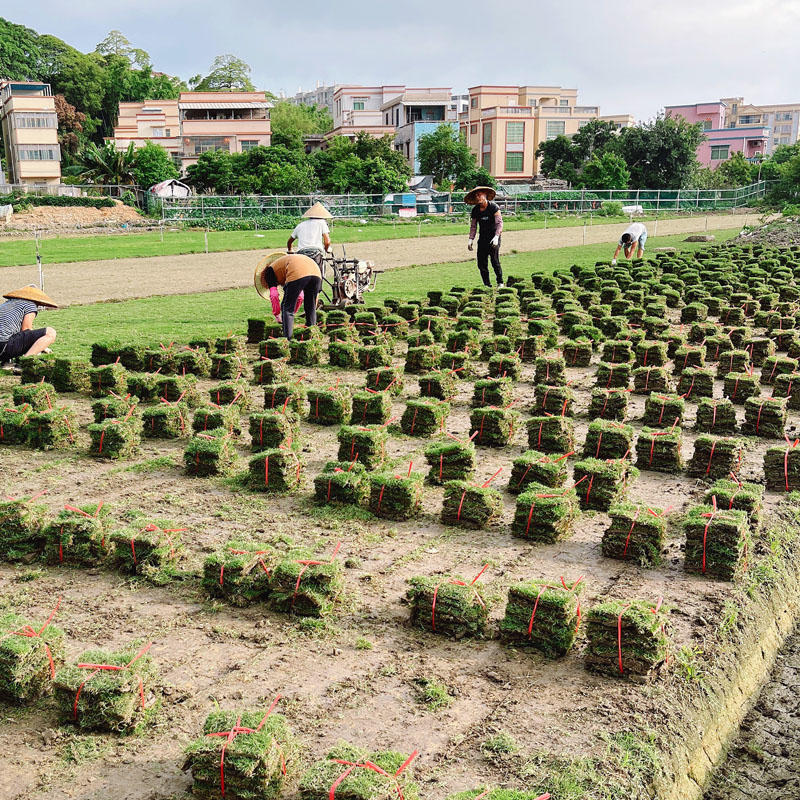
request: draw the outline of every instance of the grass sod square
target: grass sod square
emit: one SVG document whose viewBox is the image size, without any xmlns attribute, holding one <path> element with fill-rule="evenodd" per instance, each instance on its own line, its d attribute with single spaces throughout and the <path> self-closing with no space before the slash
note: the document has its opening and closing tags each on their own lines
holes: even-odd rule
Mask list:
<svg viewBox="0 0 800 800">
<path fill-rule="evenodd" d="M 630 363 L 608 363 L 602 362 L 598 364 L 595 376 L 595 383 L 598 388 L 612 389 L 616 388 L 621 389 L 628 389 L 632 373 L 632 369 Z"/>
<path fill-rule="evenodd" d="M 575 394 L 569 386 L 538 384 L 534 385 L 534 402 L 531 408 L 532 413 L 540 415 L 574 416 Z"/>
<path fill-rule="evenodd" d="M 347 423 L 351 414 L 351 397 L 347 388 L 343 386 L 333 386 L 326 388 L 308 388 L 307 396 L 309 411 L 307 421 L 322 425 L 339 425 Z"/>
<path fill-rule="evenodd" d="M 750 531 L 747 512 L 721 508 L 718 500 L 716 507 L 709 505 L 694 506 L 686 513 L 683 523 L 683 529 L 685 537 L 685 567 L 686 571 L 728 581 L 734 580 L 744 568 L 747 553 L 750 548 Z"/>
<path fill-rule="evenodd" d="M 529 450 L 514 459 L 507 491 L 513 494 L 519 494 L 527 490 L 531 484 L 538 484 L 553 488 L 561 488 L 568 478 L 568 454 L 557 456 L 533 450 Z"/>
<path fill-rule="evenodd" d="M 444 372 L 452 373 L 453 376 L 462 379 L 471 378 L 475 373 L 475 365 L 472 356 L 465 352 L 452 353 L 444 352 L 439 360 L 438 369 Z"/>
<path fill-rule="evenodd" d="M 609 340 L 604 343 L 602 353 L 602 361 L 611 364 L 615 364 L 630 363 L 634 359 L 633 343 L 627 340 Z"/>
<path fill-rule="evenodd" d="M 184 451 L 185 474 L 196 477 L 207 477 L 213 475 L 228 475 L 233 471 L 236 461 L 236 453 L 232 438 L 226 429 L 218 429 L 196 434 L 189 440 Z"/>
<path fill-rule="evenodd" d="M 664 367 L 668 362 L 667 343 L 663 341 L 642 341 L 636 344 L 636 363 L 638 367 L 646 367 L 650 366 L 659 367 Z"/>
<path fill-rule="evenodd" d="M 464 352 L 470 355 L 477 355 L 480 351 L 480 337 L 478 331 L 467 328 L 456 329 L 448 334 L 446 344 L 446 348 L 447 352 L 452 353 Z"/>
<path fill-rule="evenodd" d="M 30 406 L 24 406 L 0 408 L 0 445 L 21 445 L 28 442 L 29 434 L 29 423 L 32 413 Z"/>
<path fill-rule="evenodd" d="M 272 572 L 270 583 L 269 605 L 275 611 L 307 617 L 323 617 L 330 614 L 344 589 L 344 581 L 341 562 L 334 558 L 328 559 L 317 558 L 309 551 L 298 550 L 277 562 Z"/>
<path fill-rule="evenodd" d="M 386 459 L 386 444 L 388 437 L 386 426 L 365 426 L 343 425 L 336 436 L 339 444 L 338 455 L 338 460 L 350 462 L 356 460 L 364 465 L 367 470 L 373 470 L 382 466 Z"/>
<path fill-rule="evenodd" d="M 191 769 L 193 782 L 191 796 L 205 800 L 219 800 L 223 778 L 226 800 L 272 800 L 279 796 L 287 780 L 291 780 L 298 767 L 299 749 L 284 716 L 264 708 L 243 711 L 215 710 L 206 717 L 203 727 L 203 734 L 185 748 L 184 769 Z"/>
<path fill-rule="evenodd" d="M 0 501 L 0 561 L 14 562 L 28 560 L 40 554 L 44 540 L 43 532 L 44 520 L 47 509 L 44 505 L 33 503 L 33 498 L 24 497 Z"/>
<path fill-rule="evenodd" d="M 621 501 L 627 490 L 627 484 L 631 470 L 629 462 L 625 460 L 617 460 L 607 461 L 589 457 L 575 463 L 574 467 L 573 476 L 581 510 L 592 510 L 607 511 L 611 505 Z"/>
<path fill-rule="evenodd" d="M 121 459 L 129 458 L 137 453 L 141 442 L 142 420 L 135 416 L 125 419 L 108 419 L 101 423 L 93 423 L 88 426 L 90 441 L 89 453 L 96 458 Z"/>
<path fill-rule="evenodd" d="M 537 542 L 551 544 L 566 538 L 572 533 L 572 523 L 579 515 L 578 497 L 575 488 L 556 489 L 539 484 L 530 484 L 526 490 L 517 497 L 514 517 L 511 526 L 512 536 Z"/>
<path fill-rule="evenodd" d="M 92 397 L 104 397 L 111 394 L 123 395 L 127 393 L 127 379 L 128 371 L 120 363 L 114 363 L 90 368 L 88 372 L 90 385 L 90 393 Z"/>
<path fill-rule="evenodd" d="M 28 444 L 36 449 L 49 450 L 58 450 L 69 449 L 75 445 L 75 435 L 78 429 L 77 414 L 72 406 L 57 406 L 51 410 L 30 413 L 26 427 L 28 435 Z"/>
<path fill-rule="evenodd" d="M 629 425 L 622 424 L 611 420 L 598 419 L 591 422 L 588 428 L 583 450 L 583 456 L 602 460 L 611 459 L 623 459 L 630 454 L 633 444 L 633 428 Z"/>
<path fill-rule="evenodd" d="M 666 521 L 663 509 L 656 507 L 651 508 L 640 504 L 623 502 L 613 504 L 608 511 L 611 522 L 609 526 L 604 532 L 602 540 L 602 552 L 604 557 L 630 561 L 642 567 L 654 567 L 660 565 L 666 534 Z"/>
<path fill-rule="evenodd" d="M 526 423 L 529 448 L 541 452 L 551 454 L 562 454 L 574 451 L 574 429 L 572 420 L 566 417 L 558 416 L 537 416 L 529 419 Z"/>
<path fill-rule="evenodd" d="M 760 377 L 760 383 L 763 385 L 774 385 L 778 377 L 782 375 L 789 375 L 796 372 L 798 368 L 798 360 L 783 356 L 771 356 L 764 361 Z"/>
<path fill-rule="evenodd" d="M 800 373 L 796 372 L 786 374 L 776 375 L 773 386 L 773 397 L 781 397 L 786 398 L 788 409 L 796 410 L 800 410 Z"/>
<path fill-rule="evenodd" d="M 317 366 L 321 364 L 324 347 L 322 339 L 314 338 L 302 340 L 292 339 L 289 343 L 290 354 L 288 363 L 305 366 Z"/>
<path fill-rule="evenodd" d="M 652 392 L 645 401 L 645 408 L 642 420 L 644 425 L 656 428 L 666 428 L 682 424 L 685 410 L 685 399 L 677 395 L 668 395 Z"/>
<path fill-rule="evenodd" d="M 638 394 L 648 395 L 654 392 L 661 394 L 666 394 L 672 391 L 672 387 L 669 373 L 662 367 L 640 367 L 633 370 L 633 392 Z"/>
<path fill-rule="evenodd" d="M 110 540 L 113 546 L 113 558 L 117 569 L 128 574 L 146 575 L 174 564 L 183 548 L 181 533 L 185 530 L 171 521 L 160 520 L 146 524 L 132 524 L 110 533 Z"/>
<path fill-rule="evenodd" d="M 734 349 L 733 344 L 728 336 L 722 335 L 712 335 L 705 339 L 707 351 L 706 355 L 708 362 L 715 362 L 719 363 L 723 357 L 727 357 L 730 352 Z M 697 341 L 704 341 L 702 338 Z"/>
<path fill-rule="evenodd" d="M 270 580 L 273 568 L 278 559 L 278 554 L 271 546 L 264 543 L 245 540 L 232 539 L 223 547 L 205 558 L 203 567 L 202 586 L 210 597 L 221 599 L 237 607 L 243 607 L 266 600 L 270 591 Z"/>
<path fill-rule="evenodd" d="M 498 353 L 491 356 L 488 361 L 489 377 L 494 378 L 503 378 L 507 377 L 514 381 L 519 380 L 522 370 L 522 362 L 519 356 L 515 353 L 503 354 L 505 353 Z"/>
<path fill-rule="evenodd" d="M 705 366 L 705 360 L 706 350 L 705 345 L 692 346 L 687 345 L 677 349 L 675 353 L 673 361 L 675 374 L 678 375 L 684 370 L 690 367 L 701 368 Z"/>
<path fill-rule="evenodd" d="M 58 396 L 52 384 L 44 382 L 39 383 L 21 384 L 14 386 L 12 393 L 14 406 L 28 405 L 35 411 L 45 411 L 53 408 L 58 401 Z"/>
<path fill-rule="evenodd" d="M 727 398 L 720 399 L 702 398 L 698 404 L 695 427 L 695 431 L 720 435 L 731 435 L 737 433 L 738 425 L 735 408 L 731 400 Z"/>
<path fill-rule="evenodd" d="M 196 336 L 189 340 L 188 346 L 193 349 L 199 349 L 209 353 L 216 352 L 215 343 L 217 338 L 209 336 Z"/>
<path fill-rule="evenodd" d="M 585 653 L 585 665 L 587 669 L 613 677 L 643 679 L 656 669 L 666 660 L 669 644 L 665 631 L 666 615 L 657 605 L 638 600 L 628 601 L 610 600 L 590 608 L 586 616 L 587 647 Z"/>
<path fill-rule="evenodd" d="M 16 359 L 16 363 L 20 369 L 20 379 L 23 384 L 29 383 L 52 382 L 53 375 L 55 364 L 55 357 L 49 354 L 41 354 L 30 356 L 23 355 Z"/>
<path fill-rule="evenodd" d="M 90 362 L 84 359 L 58 357 L 54 359 L 51 381 L 57 391 L 66 392 L 88 392 L 90 388 L 89 370 L 91 366 Z"/>
<path fill-rule="evenodd" d="M 356 345 L 351 342 L 343 341 L 331 341 L 328 346 L 328 359 L 331 366 L 343 369 L 353 369 L 359 366 L 359 359 Z"/>
<path fill-rule="evenodd" d="M 451 371 L 439 371 L 420 375 L 418 379 L 420 396 L 430 398 L 447 401 L 451 400 L 457 395 L 456 375 Z"/>
<path fill-rule="evenodd" d="M 395 396 L 401 394 L 404 388 L 403 373 L 395 368 L 388 367 L 386 368 L 378 368 L 367 370 L 365 382 L 365 389 L 376 391 L 386 391 Z"/>
<path fill-rule="evenodd" d="M 757 529 L 761 521 L 765 489 L 764 485 L 748 482 L 740 482 L 725 477 L 716 481 L 705 491 L 704 502 L 708 505 L 713 505 L 713 498 L 716 498 L 717 508 L 743 511 L 747 513 L 753 530 Z"/>
<path fill-rule="evenodd" d="M 300 486 L 302 466 L 298 453 L 289 448 L 283 447 L 262 451 L 251 457 L 248 462 L 248 478 L 247 485 L 251 490 L 272 493 L 278 492 L 282 493 L 294 491 Z"/>
<path fill-rule="evenodd" d="M 783 439 L 785 435 L 785 428 L 787 417 L 787 399 L 774 397 L 765 398 L 751 397 L 746 400 L 744 405 L 745 417 L 741 427 L 742 434 L 764 438 L 774 438 Z"/>
<path fill-rule="evenodd" d="M 682 429 L 677 426 L 667 429 L 644 426 L 641 431 L 636 443 L 636 464 L 639 469 L 675 474 L 683 470 L 682 446 Z"/>
<path fill-rule="evenodd" d="M 168 402 L 183 402 L 190 408 L 195 408 L 200 405 L 201 397 L 197 387 L 197 377 L 194 375 L 189 375 L 181 376 L 177 375 L 175 376 L 161 376 L 158 382 L 158 397 Z"/>
<path fill-rule="evenodd" d="M 549 658 L 557 658 L 566 654 L 572 647 L 576 637 L 579 620 L 580 598 L 584 582 L 579 581 L 570 586 L 565 582 L 528 580 L 509 587 L 504 617 L 498 622 L 501 638 L 519 647 L 536 649 Z"/>
<path fill-rule="evenodd" d="M 214 341 L 213 351 L 219 354 L 237 354 L 244 353 L 246 342 L 245 337 L 232 334 L 226 336 L 217 338 Z"/>
<path fill-rule="evenodd" d="M 615 389 L 600 389 L 596 388 L 592 390 L 589 412 L 589 419 L 600 419 L 620 421 L 624 420 L 627 415 L 628 407 L 628 394 L 625 390 Z"/>
<path fill-rule="evenodd" d="M 406 599 L 411 609 L 410 620 L 413 627 L 458 640 L 465 638 L 482 638 L 487 635 L 489 607 L 480 582 L 476 578 L 471 582 L 458 576 L 416 576 L 409 579 Z"/>
<path fill-rule="evenodd" d="M 709 398 L 713 397 L 714 391 L 714 374 L 711 370 L 699 368 L 690 368 L 683 371 L 679 378 L 676 393 L 695 403 L 701 398 Z"/>
<path fill-rule="evenodd" d="M 161 374 L 175 374 L 175 356 L 176 352 L 173 348 L 172 342 L 168 348 L 162 344 L 159 348 L 148 348 L 145 352 L 142 371 L 153 373 L 157 372 Z"/>
<path fill-rule="evenodd" d="M 429 437 L 444 430 L 450 410 L 450 404 L 444 401 L 433 398 L 410 398 L 407 402 L 399 424 L 403 433 L 410 436 Z"/>
<path fill-rule="evenodd" d="M 261 341 L 267 338 L 266 333 L 267 320 L 260 318 L 248 318 L 246 321 L 247 329 L 246 340 L 248 344 L 257 344 Z"/>
<path fill-rule="evenodd" d="M 194 412 L 191 428 L 195 433 L 206 432 L 218 429 L 226 430 L 231 436 L 239 437 L 242 431 L 241 416 L 241 408 L 237 405 L 222 405 L 210 404 L 199 406 Z"/>
<path fill-rule="evenodd" d="M 369 475 L 370 490 L 368 504 L 370 512 L 381 518 L 401 521 L 412 518 L 420 512 L 423 494 L 423 474 L 415 472 L 411 472 L 403 475 L 391 473 Z"/>
<path fill-rule="evenodd" d="M 275 384 L 264 385 L 264 408 L 274 410 L 290 410 L 299 415 L 304 413 L 307 400 L 307 391 L 300 381 Z"/>
<path fill-rule="evenodd" d="M 453 480 L 445 483 L 442 509 L 440 518 L 443 524 L 466 528 L 483 529 L 496 522 L 501 518 L 503 510 L 503 500 L 500 492 L 488 486 L 477 486 L 462 480 Z"/>
<path fill-rule="evenodd" d="M 566 375 L 566 364 L 565 359 L 561 356 L 542 356 L 535 361 L 535 384 L 554 386 L 563 386 L 567 384 Z"/>
<path fill-rule="evenodd" d="M 730 373 L 747 373 L 751 365 L 749 352 L 744 350 L 733 350 L 723 354 L 717 362 L 717 369 L 716 376 L 723 379 Z"/>
<path fill-rule="evenodd" d="M 429 467 L 429 471 L 426 477 L 427 482 L 432 484 L 441 485 L 449 481 L 457 480 L 466 481 L 472 479 L 476 464 L 476 451 L 472 442 L 464 442 L 453 440 L 434 442 L 426 447 L 424 454 Z"/>
<path fill-rule="evenodd" d="M 743 404 L 751 397 L 758 397 L 761 392 L 757 376 L 749 372 L 743 373 L 728 373 L 724 378 L 723 395 L 734 403 Z"/>
<path fill-rule="evenodd" d="M 430 345 L 426 346 L 409 346 L 407 351 L 404 370 L 406 374 L 424 374 L 432 371 L 438 366 L 439 360 L 443 352 L 441 348 L 435 345 Z"/>
<path fill-rule="evenodd" d="M 369 485 L 364 465 L 354 460 L 348 462 L 331 461 L 326 464 L 323 471 L 314 478 L 314 497 L 317 502 L 323 504 L 340 504 L 361 506 L 366 502 L 369 494 Z"/>
<path fill-rule="evenodd" d="M 290 448 L 299 435 L 299 425 L 292 412 L 286 413 L 279 410 L 271 410 L 252 414 L 249 418 L 249 431 L 251 439 L 251 451 L 256 452 L 284 447 Z"/>
<path fill-rule="evenodd" d="M 267 358 L 273 360 L 289 360 L 291 351 L 289 341 L 282 336 L 263 340 L 259 344 L 259 355 L 263 358 Z"/>
<path fill-rule="evenodd" d="M 128 393 L 143 402 L 152 402 L 158 399 L 159 379 L 163 376 L 153 373 L 129 373 L 127 377 L 127 383 Z"/>
<path fill-rule="evenodd" d="M 478 380 L 474 383 L 471 404 L 473 408 L 495 406 L 502 408 L 509 406 L 513 401 L 513 379 L 507 378 L 493 378 Z"/>
<path fill-rule="evenodd" d="M 433 335 L 428 331 L 417 331 L 409 334 L 407 338 L 407 343 L 409 348 L 426 347 L 432 346 L 435 342 Z"/>
<path fill-rule="evenodd" d="M 156 689 L 158 673 L 151 656 L 146 652 L 147 647 L 138 643 L 117 651 L 95 649 L 85 651 L 79 656 L 76 664 L 68 664 L 57 671 L 54 681 L 54 693 L 61 720 L 77 725 L 80 730 L 104 731 L 116 733 L 130 733 L 146 719 L 147 699 Z"/>
<path fill-rule="evenodd" d="M 515 432 L 520 426 L 520 417 L 517 412 L 509 408 L 482 407 L 470 410 L 470 437 L 476 445 L 490 447 L 504 447 L 510 444 L 513 440 Z"/>
<path fill-rule="evenodd" d="M 257 385 L 273 384 L 277 384 L 285 382 L 289 380 L 290 374 L 285 361 L 282 359 L 271 359 L 263 357 L 253 365 L 253 383 Z"/>
<path fill-rule="evenodd" d="M 744 450 L 744 441 L 740 439 L 706 435 L 702 435 L 696 438 L 694 452 L 692 458 L 687 466 L 687 472 L 689 476 L 706 480 L 715 480 L 728 477 L 732 473 L 738 473 L 741 463 Z"/>
<path fill-rule="evenodd" d="M 481 348 L 480 359 L 487 362 L 493 355 L 500 354 L 508 354 L 512 353 L 514 349 L 512 341 L 508 336 L 502 335 L 492 335 L 481 338 Z"/>
<path fill-rule="evenodd" d="M 211 374 L 212 362 L 208 352 L 202 349 L 183 348 L 174 352 L 172 356 L 172 371 L 178 375 L 184 375 L 191 374 L 200 377 L 206 377 Z M 165 375 L 169 370 L 162 370 Z"/>
<path fill-rule="evenodd" d="M 392 359 L 391 354 L 388 348 L 382 345 L 362 345 L 357 348 L 357 353 L 358 365 L 361 370 L 366 370 L 376 367 L 386 367 L 392 365 Z"/>
<path fill-rule="evenodd" d="M 48 564 L 84 567 L 94 567 L 102 565 L 111 550 L 109 536 L 110 522 L 108 518 L 109 508 L 102 504 L 76 507 L 65 506 L 44 530 L 44 558 Z"/>
<path fill-rule="evenodd" d="M 523 362 L 533 362 L 545 353 L 547 345 L 543 336 L 523 336 L 518 341 L 518 353 Z"/>
<path fill-rule="evenodd" d="M 245 363 L 241 357 L 237 354 L 220 354 L 216 353 L 210 355 L 211 363 L 210 377 L 215 380 L 223 380 L 234 379 L 240 376 L 245 370 Z"/>
<path fill-rule="evenodd" d="M 392 406 L 390 393 L 386 391 L 363 390 L 355 392 L 352 398 L 350 424 L 356 424 L 369 425 L 373 424 L 382 425 L 388 422 L 391 417 Z"/>
<path fill-rule="evenodd" d="M 775 355 L 776 349 L 774 340 L 771 337 L 765 336 L 763 337 L 754 337 L 751 341 L 749 347 L 750 355 L 753 365 L 757 367 L 762 367 L 769 358 Z"/>
<path fill-rule="evenodd" d="M 800 490 L 800 449 L 797 439 L 788 444 L 769 448 L 764 455 L 764 471 L 766 488 L 771 491 L 787 492 Z"/>
<path fill-rule="evenodd" d="M 139 398 L 131 395 L 127 395 L 123 397 L 111 396 L 94 400 L 91 405 L 91 407 L 95 422 L 99 423 L 110 418 L 120 419 L 133 416 L 138 413 L 140 403 Z"/>
</svg>

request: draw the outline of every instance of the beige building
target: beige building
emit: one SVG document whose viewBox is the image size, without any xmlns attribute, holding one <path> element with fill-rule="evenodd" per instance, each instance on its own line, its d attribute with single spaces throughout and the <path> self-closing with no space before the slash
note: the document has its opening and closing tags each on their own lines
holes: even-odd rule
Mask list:
<svg viewBox="0 0 800 800">
<path fill-rule="evenodd" d="M 725 113 L 724 128 L 731 128 L 761 126 L 770 128 L 770 134 L 766 142 L 765 154 L 772 153 L 777 146 L 782 144 L 787 145 L 795 144 L 800 138 L 800 103 L 788 104 L 756 105 L 745 103 L 742 97 L 721 98 L 721 103 L 725 104 Z"/>
<path fill-rule="evenodd" d="M 30 82 L 0 80 L 0 131 L 6 150 L 8 179 L 11 184 L 58 185 L 61 177 L 60 154 L 57 132 L 58 124 L 54 101 L 49 84 Z"/>
<path fill-rule="evenodd" d="M 608 122 L 614 125 L 617 130 L 624 128 L 634 127 L 636 121 L 634 116 L 630 114 L 622 114 L 618 115 L 602 115 L 597 118 L 601 121 Z"/>
</svg>

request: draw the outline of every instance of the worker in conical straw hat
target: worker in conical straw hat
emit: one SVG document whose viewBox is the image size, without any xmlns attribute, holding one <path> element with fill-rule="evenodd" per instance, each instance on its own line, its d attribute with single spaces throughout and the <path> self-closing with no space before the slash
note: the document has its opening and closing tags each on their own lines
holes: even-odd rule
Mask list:
<svg viewBox="0 0 800 800">
<path fill-rule="evenodd" d="M 303 219 L 296 225 L 287 242 L 287 253 L 292 254 L 294 242 L 298 242 L 296 252 L 311 258 L 319 265 L 321 277 L 324 277 L 324 270 L 323 266 L 324 254 L 330 250 L 331 244 L 330 233 L 328 222 L 333 217 L 321 202 L 317 202 L 303 214 Z"/>
<path fill-rule="evenodd" d="M 34 329 L 33 324 L 36 317 L 42 307 L 57 308 L 57 304 L 41 290 L 32 285 L 3 294 L 6 301 L 0 305 L 0 364 L 14 360 L 22 355 L 36 355 L 49 350 L 50 345 L 56 340 L 56 330 L 50 327 Z"/>
<path fill-rule="evenodd" d="M 499 252 L 503 223 L 499 206 L 494 201 L 497 192 L 491 187 L 479 186 L 468 192 L 464 199 L 465 204 L 472 205 L 468 250 L 473 250 L 476 231 L 478 235 L 477 262 L 484 285 L 491 286 L 488 265 L 490 259 L 495 274 L 498 287 L 503 286 L 503 274 L 499 256 Z"/>
</svg>

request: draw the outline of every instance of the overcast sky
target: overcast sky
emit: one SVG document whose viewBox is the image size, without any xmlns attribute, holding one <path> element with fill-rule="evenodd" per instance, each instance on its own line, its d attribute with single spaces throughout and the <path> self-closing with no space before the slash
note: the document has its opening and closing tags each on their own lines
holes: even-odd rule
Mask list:
<svg viewBox="0 0 800 800">
<path fill-rule="evenodd" d="M 751 103 L 800 102 L 800 0 L 663 0 L 653 3 L 612 0 L 409 0 L 402 2 L 339 0 L 297 2 L 246 0 L 116 0 L 77 0 L 3 0 L 0 16 L 60 38 L 82 51 L 90 51 L 112 29 L 121 30 L 135 46 L 149 51 L 156 69 L 185 78 L 206 72 L 216 54 L 233 53 L 253 66 L 253 82 L 260 88 L 291 94 L 320 82 L 377 85 L 451 86 L 458 91 L 477 84 L 550 84 L 579 89 L 579 104 L 598 104 L 603 114 L 632 113 L 639 119 L 651 118 L 665 105 L 712 101 L 724 96 L 742 96 Z"/>
</svg>

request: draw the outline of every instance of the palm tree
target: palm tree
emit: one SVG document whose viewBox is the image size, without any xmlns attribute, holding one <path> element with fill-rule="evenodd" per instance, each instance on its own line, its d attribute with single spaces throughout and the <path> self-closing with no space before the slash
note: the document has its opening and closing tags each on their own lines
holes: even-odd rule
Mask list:
<svg viewBox="0 0 800 800">
<path fill-rule="evenodd" d="M 93 183 L 108 185 L 134 184 L 135 149 L 132 141 L 126 150 L 118 150 L 110 140 L 101 145 L 90 142 L 86 144 L 79 157 L 80 165 L 79 174 L 86 180 Z"/>
</svg>

